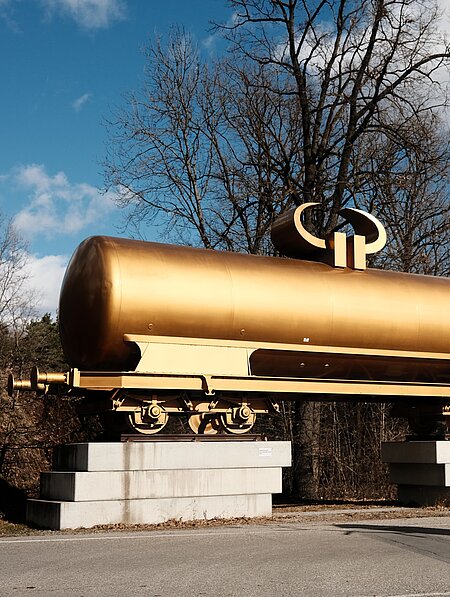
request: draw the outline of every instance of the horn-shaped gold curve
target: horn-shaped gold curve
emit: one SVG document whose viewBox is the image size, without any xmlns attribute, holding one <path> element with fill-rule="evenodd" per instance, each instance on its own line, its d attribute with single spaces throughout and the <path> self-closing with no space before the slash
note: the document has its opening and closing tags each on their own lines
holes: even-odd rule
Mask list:
<svg viewBox="0 0 450 597">
<path fill-rule="evenodd" d="M 295 226 L 298 232 L 305 241 L 312 246 L 321 249 L 326 249 L 326 240 L 316 237 L 306 230 L 301 220 L 301 215 L 307 208 L 321 204 L 317 202 L 309 202 L 301 205 L 295 209 L 293 216 Z"/>
<path fill-rule="evenodd" d="M 302 258 L 326 249 L 326 241 L 314 236 L 305 229 L 301 220 L 301 217 L 304 210 L 312 206 L 321 205 L 318 203 L 309 202 L 287 211 L 277 218 L 273 223 L 271 229 L 271 235 L 272 241 L 276 249 L 283 255 L 296 258 Z"/>
<path fill-rule="evenodd" d="M 387 238 L 386 232 L 382 224 L 371 214 L 355 208 L 344 208 L 339 211 L 339 213 L 346 221 L 351 224 L 357 234 L 365 237 L 366 239 L 365 254 L 372 254 L 378 252 L 385 246 Z"/>
</svg>

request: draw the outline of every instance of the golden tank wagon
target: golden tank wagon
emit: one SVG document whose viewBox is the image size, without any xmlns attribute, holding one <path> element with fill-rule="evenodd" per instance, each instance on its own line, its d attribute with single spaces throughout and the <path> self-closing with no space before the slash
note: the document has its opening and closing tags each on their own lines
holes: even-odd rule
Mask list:
<svg viewBox="0 0 450 597">
<path fill-rule="evenodd" d="M 396 401 L 413 422 L 429 422 L 449 415 L 450 391 L 450 279 L 365 268 L 366 255 L 381 249 L 385 241 L 384 229 L 374 217 L 349 208 L 340 212 L 357 232 L 352 238 L 338 232 L 324 240 L 313 237 L 302 227 L 301 212 L 314 204 L 305 204 L 281 217 L 272 228 L 272 240 L 280 252 L 295 258 L 257 256 L 99 236 L 84 240 L 72 257 L 62 285 L 59 310 L 61 342 L 70 371 L 62 373 L 42 373 L 34 369 L 29 380 L 9 380 L 9 391 L 22 390 L 45 392 L 53 387 L 85 396 L 84 409 L 93 412 L 117 412 L 137 433 L 152 434 L 162 430 L 171 416 L 185 416 L 195 433 L 245 433 L 253 427 L 257 414 L 279 410 L 280 400 L 321 400 Z"/>
</svg>

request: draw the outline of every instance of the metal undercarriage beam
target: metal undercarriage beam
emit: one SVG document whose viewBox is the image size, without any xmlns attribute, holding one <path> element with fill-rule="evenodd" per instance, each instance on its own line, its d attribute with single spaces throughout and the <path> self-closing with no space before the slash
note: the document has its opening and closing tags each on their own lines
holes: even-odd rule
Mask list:
<svg viewBox="0 0 450 597">
<path fill-rule="evenodd" d="M 156 433 L 166 426 L 169 416 L 187 416 L 189 425 L 195 433 L 215 433 L 220 429 L 232 433 L 244 433 L 253 427 L 256 415 L 277 411 L 279 400 L 325 400 L 395 402 L 402 403 L 415 419 L 420 418 L 423 405 L 429 404 L 433 412 L 427 417 L 438 418 L 450 414 L 450 355 L 446 353 L 412 353 L 407 351 L 375 350 L 341 347 L 297 345 L 210 339 L 124 335 L 124 342 L 134 343 L 139 349 L 141 358 L 134 371 L 87 371 L 74 368 L 65 373 L 41 373 L 34 368 L 29 381 L 10 379 L 9 390 L 60 391 L 84 395 L 83 406 L 86 412 L 96 413 L 114 411 L 125 416 L 133 428 L 141 433 Z"/>
<path fill-rule="evenodd" d="M 178 375 L 161 375 L 149 373 L 119 372 L 87 372 L 74 369 L 69 374 L 70 387 L 91 390 L 109 390 L 120 388 L 133 390 L 162 391 L 168 390 L 194 392 L 204 392 L 207 396 L 220 392 L 232 392 L 266 394 L 285 394 L 282 399 L 289 399 L 290 394 L 294 400 L 300 394 L 348 395 L 354 399 L 372 396 L 387 397 L 430 397 L 450 400 L 450 385 L 400 382 L 396 383 L 386 382 L 352 380 L 291 379 L 260 377 L 238 377 L 199 375 L 194 376 Z"/>
</svg>

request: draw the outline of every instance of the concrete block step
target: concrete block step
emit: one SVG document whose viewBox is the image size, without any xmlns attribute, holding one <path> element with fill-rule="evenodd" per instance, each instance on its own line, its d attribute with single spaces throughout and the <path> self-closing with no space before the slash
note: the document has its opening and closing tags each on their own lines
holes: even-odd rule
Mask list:
<svg viewBox="0 0 450 597">
<path fill-rule="evenodd" d="M 450 463 L 450 441 L 410 441 L 406 442 L 386 442 L 381 445 L 382 461 L 386 463 L 416 463 L 443 464 Z"/>
<path fill-rule="evenodd" d="M 148 498 L 187 497 L 242 494 L 278 493 L 282 492 L 282 468 L 236 468 L 232 469 L 167 470 L 75 472 L 50 472 L 41 474 L 41 488 L 40 497 L 45 500 L 82 501 L 146 499 Z"/>
<path fill-rule="evenodd" d="M 148 499 L 97 501 L 71 502 L 36 500 L 27 500 L 27 521 L 35 526 L 57 530 L 61 529 L 90 528 L 97 525 L 118 524 L 157 524 L 172 520 L 186 521 L 193 520 L 209 520 L 217 518 L 225 518 L 272 516 L 272 498 L 270 494 L 255 494 L 251 495 L 238 495 Z"/>
<path fill-rule="evenodd" d="M 400 485 L 416 485 L 450 487 L 450 464 L 407 464 L 391 463 L 389 468 L 390 482 Z"/>
<path fill-rule="evenodd" d="M 291 442 L 273 441 L 262 442 L 258 441 L 248 442 L 239 441 L 221 442 L 163 442 L 153 441 L 129 443 L 111 442 L 71 444 L 55 448 L 52 471 L 97 471 L 194 469 L 287 467 L 291 465 Z"/>
</svg>

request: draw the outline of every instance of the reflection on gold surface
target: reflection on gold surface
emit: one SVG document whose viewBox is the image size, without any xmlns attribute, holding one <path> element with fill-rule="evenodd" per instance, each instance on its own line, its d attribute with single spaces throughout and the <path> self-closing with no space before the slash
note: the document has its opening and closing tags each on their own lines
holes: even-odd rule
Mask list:
<svg viewBox="0 0 450 597">
<path fill-rule="evenodd" d="M 413 275 L 373 269 L 358 271 L 347 268 L 336 268 L 317 262 L 257 256 L 106 237 L 92 237 L 81 244 L 72 258 L 64 280 L 60 300 L 61 337 L 66 358 L 71 366 L 89 370 L 134 370 L 141 356 L 134 343 L 122 341 L 125 334 L 219 339 L 248 342 L 276 342 L 308 347 L 312 345 L 423 352 L 449 353 L 450 339 L 450 279 Z"/>
</svg>

